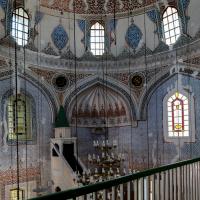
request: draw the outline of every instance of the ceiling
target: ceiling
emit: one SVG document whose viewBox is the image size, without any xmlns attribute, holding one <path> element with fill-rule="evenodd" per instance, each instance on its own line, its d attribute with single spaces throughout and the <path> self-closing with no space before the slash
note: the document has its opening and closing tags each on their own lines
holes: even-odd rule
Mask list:
<svg viewBox="0 0 200 200">
<path fill-rule="evenodd" d="M 115 9 L 115 13 L 120 13 L 125 12 L 130 10 L 134 10 L 139 8 L 144 7 L 144 5 L 143 0 L 76 0 L 75 3 L 75 10 L 73 7 L 73 0 L 41 0 L 41 6 L 60 11 L 65 12 L 74 12 L 78 14 L 91 14 L 95 15 L 106 14 L 113 14 Z M 155 3 L 156 0 L 146 0 L 145 6 Z"/>
</svg>

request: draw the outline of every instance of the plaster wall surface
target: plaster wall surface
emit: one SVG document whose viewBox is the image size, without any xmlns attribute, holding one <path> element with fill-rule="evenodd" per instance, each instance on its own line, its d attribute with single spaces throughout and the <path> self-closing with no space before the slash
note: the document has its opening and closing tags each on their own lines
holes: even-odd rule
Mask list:
<svg viewBox="0 0 200 200">
<path fill-rule="evenodd" d="M 188 25 L 188 31 L 189 35 L 193 36 L 191 37 L 195 36 L 195 35 L 199 30 L 200 26 L 199 15 L 200 1 L 191 0 L 189 5 L 187 13 L 190 19 L 189 18 Z"/>
<path fill-rule="evenodd" d="M 33 99 L 35 108 L 36 115 L 35 122 L 36 126 L 34 126 L 33 133 L 33 141 L 29 142 L 23 144 L 19 144 L 19 150 L 20 168 L 26 168 L 26 163 L 29 167 L 32 166 L 37 167 L 41 166 L 41 179 L 42 183 L 41 184 L 47 187 L 48 183 L 51 179 L 50 178 L 50 150 L 49 139 L 53 133 L 52 125 L 53 115 L 51 106 L 49 100 L 43 95 L 41 91 L 30 83 L 31 82 L 26 81 L 26 83 L 21 80 L 21 87 L 23 90 L 26 84 L 26 93 L 30 95 Z M 8 169 L 16 169 L 17 158 L 16 149 L 16 145 L 8 144 L 7 139 L 7 122 L 5 112 L 4 114 L 5 109 L 1 109 L 7 106 L 1 104 L 7 100 L 2 99 L 6 93 L 10 90 L 12 83 L 10 79 L 5 79 L 0 81 L 1 112 L 0 117 L 1 124 L 0 133 L 0 142 L 1 146 L 0 151 L 0 171 L 2 172 Z M 2 179 L 1 179 L 1 181 L 7 181 Z"/>
</svg>

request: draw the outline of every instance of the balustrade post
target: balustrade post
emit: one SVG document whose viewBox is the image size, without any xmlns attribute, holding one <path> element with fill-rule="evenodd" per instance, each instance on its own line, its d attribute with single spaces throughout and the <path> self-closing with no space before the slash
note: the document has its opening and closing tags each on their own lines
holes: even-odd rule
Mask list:
<svg viewBox="0 0 200 200">
<path fill-rule="evenodd" d="M 123 200 L 124 198 L 124 188 L 122 183 L 120 186 L 120 200 Z"/>
<path fill-rule="evenodd" d="M 151 189 L 152 193 L 152 200 L 156 200 L 155 195 L 155 175 L 153 175 L 151 176 L 152 182 L 152 191 Z"/>
<path fill-rule="evenodd" d="M 165 199 L 168 200 L 169 198 L 169 170 L 167 170 L 165 174 Z"/>
<path fill-rule="evenodd" d="M 134 194 L 134 200 L 138 200 L 138 180 L 134 180 L 133 182 Z"/>
<path fill-rule="evenodd" d="M 113 186 L 112 189 L 112 200 L 116 200 L 116 193 L 115 186 Z"/>
<path fill-rule="evenodd" d="M 163 200 L 164 200 L 165 196 L 164 180 L 165 178 L 164 172 L 161 172 L 160 177 L 161 175 L 160 184 L 160 199 Z"/>
<path fill-rule="evenodd" d="M 146 200 L 150 200 L 150 178 L 151 177 L 147 176 L 144 181 L 145 188 L 144 195 L 144 199 Z"/>
</svg>

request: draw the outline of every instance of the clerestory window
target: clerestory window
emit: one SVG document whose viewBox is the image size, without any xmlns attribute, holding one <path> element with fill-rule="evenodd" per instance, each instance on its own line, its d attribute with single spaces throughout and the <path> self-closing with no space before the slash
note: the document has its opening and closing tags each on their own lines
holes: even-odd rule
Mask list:
<svg viewBox="0 0 200 200">
<path fill-rule="evenodd" d="M 168 7 L 163 14 L 163 22 L 164 38 L 167 45 L 173 45 L 177 40 L 180 35 L 180 25 L 178 13 L 177 9 L 173 7 Z"/>
<path fill-rule="evenodd" d="M 13 11 L 12 20 L 12 29 L 11 34 L 13 38 L 14 38 L 18 45 L 23 46 L 25 46 L 28 42 L 29 24 L 29 20 L 28 15 L 24 10 L 23 8 L 17 8 L 17 9 Z"/>
<path fill-rule="evenodd" d="M 97 56 L 103 55 L 105 46 L 105 32 L 104 28 L 100 23 L 96 22 L 91 28 L 90 33 L 90 48 L 92 53 Z"/>
</svg>

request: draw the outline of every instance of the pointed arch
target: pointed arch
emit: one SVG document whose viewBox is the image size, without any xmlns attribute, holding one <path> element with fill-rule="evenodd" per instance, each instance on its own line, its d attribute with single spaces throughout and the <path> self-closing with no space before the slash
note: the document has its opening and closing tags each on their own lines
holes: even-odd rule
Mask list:
<svg viewBox="0 0 200 200">
<path fill-rule="evenodd" d="M 170 90 L 165 96 L 163 100 L 163 127 L 164 137 L 165 141 L 171 142 L 175 142 L 180 139 L 185 142 L 194 142 L 195 140 L 195 120 L 194 99 L 194 95 L 191 93 L 187 91 L 187 92 L 182 88 L 177 89 L 173 88 L 175 89 Z"/>
<path fill-rule="evenodd" d="M 55 118 L 59 109 L 60 106 L 59 101 L 56 97 L 56 96 L 52 90 L 44 81 L 42 83 L 37 76 L 36 78 L 34 74 L 27 70 L 26 72 L 26 76 L 22 75 L 24 74 L 19 74 L 19 78 L 24 81 L 26 81 L 32 85 L 34 87 L 42 93 L 48 102 L 50 106 L 51 112 L 52 116 L 51 114 L 52 124 L 55 120 Z M 11 78 L 12 72 L 11 70 L 7 71 L 5 72 L 7 73 L 2 74 L 2 81 Z M 24 91 L 24 88 L 20 88 L 20 92 L 21 91 L 25 93 L 28 93 L 28 91 Z M 7 92 L 10 93 L 11 93 L 11 91 Z M 23 85 L 22 83 L 21 85 Z"/>
<path fill-rule="evenodd" d="M 107 87 L 114 91 L 121 96 L 122 96 L 126 103 L 129 107 L 132 119 L 136 119 L 136 104 L 128 92 L 121 87 L 107 80 L 103 80 L 102 78 L 96 77 L 93 79 L 91 79 L 86 82 L 83 84 L 81 84 L 67 96 L 66 96 L 64 105 L 65 109 L 68 114 L 68 119 L 72 112 L 72 110 L 70 110 L 72 104 L 76 97 L 77 96 L 89 88 L 97 84 L 104 85 L 102 86 Z"/>
<path fill-rule="evenodd" d="M 29 143 L 27 144 L 34 144 L 36 140 L 37 134 L 36 129 L 37 131 L 36 108 L 36 103 L 34 97 L 28 92 L 21 89 L 20 94 L 16 94 L 18 95 L 17 101 L 16 103 L 16 98 L 12 90 L 8 90 L 4 94 L 1 99 L 1 117 L 4 123 L 3 124 L 3 132 L 2 134 L 7 137 L 6 138 L 8 144 L 13 144 L 16 142 L 17 134 L 20 143 L 23 144 L 27 142 Z M 18 112 L 18 118 L 16 121 L 16 109 Z"/>
</svg>

